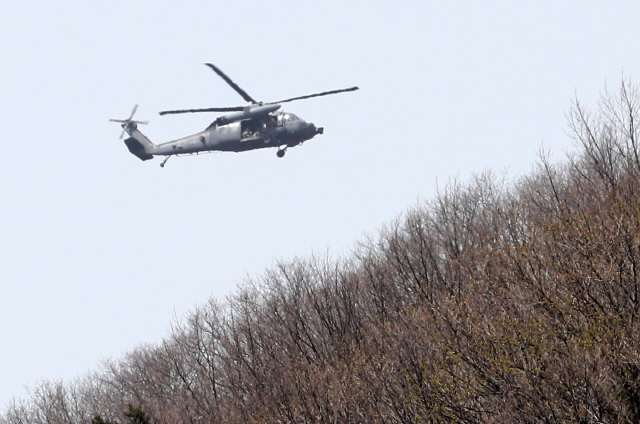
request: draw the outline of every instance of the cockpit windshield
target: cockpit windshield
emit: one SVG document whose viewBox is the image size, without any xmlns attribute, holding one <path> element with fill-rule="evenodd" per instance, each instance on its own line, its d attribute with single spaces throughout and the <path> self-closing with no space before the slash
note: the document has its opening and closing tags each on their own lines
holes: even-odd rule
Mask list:
<svg viewBox="0 0 640 424">
<path fill-rule="evenodd" d="M 284 121 L 287 122 L 299 121 L 300 119 L 294 114 L 290 113 L 286 113 L 285 115 L 284 113 Z"/>
</svg>

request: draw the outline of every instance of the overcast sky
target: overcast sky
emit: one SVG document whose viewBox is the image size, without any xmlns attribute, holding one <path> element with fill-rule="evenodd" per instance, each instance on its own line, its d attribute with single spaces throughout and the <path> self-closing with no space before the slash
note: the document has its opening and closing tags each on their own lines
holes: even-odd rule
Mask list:
<svg viewBox="0 0 640 424">
<path fill-rule="evenodd" d="M 420 201 L 428 201 L 449 178 L 468 179 L 472 173 L 490 169 L 515 177 L 530 172 L 543 143 L 559 161 L 572 149 L 565 116 L 576 97 L 593 109 L 605 85 L 616 91 L 623 76 L 640 81 L 639 1 L 415 1 L 229 2 L 57 1 L 5 1 L 0 5 L 0 402 L 0 408 L 44 379 L 71 380 L 143 343 L 156 343 L 166 336 L 171 322 L 211 296 L 222 299 L 249 275 L 259 275 L 277 260 L 318 254 L 348 255 L 354 244 Z M 361 91 L 289 103 L 284 109 L 325 128 L 325 133 L 277 158 L 274 149 L 242 153 L 220 153 L 171 159 L 163 169 L 158 158 L 144 163 L 130 154 L 119 137 L 121 129 L 108 118 L 127 118 L 134 104 L 140 104 L 136 118 L 152 122 L 140 129 L 156 144 L 200 131 L 216 118 L 215 114 L 159 117 L 158 110 L 243 105 L 243 99 L 202 63 L 214 62 L 255 99 L 268 101 L 358 85 Z"/>
</svg>

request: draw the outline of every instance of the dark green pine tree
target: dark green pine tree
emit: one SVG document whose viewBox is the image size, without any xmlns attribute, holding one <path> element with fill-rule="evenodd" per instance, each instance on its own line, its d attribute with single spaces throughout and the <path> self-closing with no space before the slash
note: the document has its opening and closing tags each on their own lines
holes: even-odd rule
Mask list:
<svg viewBox="0 0 640 424">
<path fill-rule="evenodd" d="M 107 421 L 103 419 L 102 418 L 100 415 L 97 415 L 92 419 L 91 424 L 118 424 L 117 422 Z"/>
<path fill-rule="evenodd" d="M 129 424 L 151 424 L 150 417 L 139 407 L 134 407 L 131 405 L 129 405 L 129 410 L 123 414 L 129 419 Z M 108 421 L 103 419 L 100 415 L 97 415 L 92 419 L 91 424 L 120 424 L 116 421 Z"/>
<path fill-rule="evenodd" d="M 131 424 L 151 424 L 150 417 L 139 407 L 135 407 L 135 408 L 131 405 L 129 405 L 129 411 L 125 413 L 125 417 L 129 418 Z"/>
</svg>

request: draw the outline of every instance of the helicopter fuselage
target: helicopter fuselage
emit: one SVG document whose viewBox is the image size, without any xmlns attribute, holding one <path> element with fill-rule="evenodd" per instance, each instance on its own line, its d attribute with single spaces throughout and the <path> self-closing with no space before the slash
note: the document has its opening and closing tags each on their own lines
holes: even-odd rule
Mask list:
<svg viewBox="0 0 640 424">
<path fill-rule="evenodd" d="M 278 155 L 282 156 L 287 148 L 296 146 L 312 138 L 317 134 L 323 134 L 323 128 L 318 128 L 312 123 L 308 123 L 291 113 L 276 112 L 224 124 L 235 117 L 229 115 L 219 118 L 203 131 L 186 137 L 156 145 L 140 132 L 134 122 L 124 126 L 125 131 L 131 136 L 125 142 L 131 152 L 143 160 L 147 160 L 157 155 L 166 156 L 188 154 L 196 154 L 201 152 L 214 151 L 240 152 L 264 148 L 279 147 Z"/>
<path fill-rule="evenodd" d="M 149 153 L 156 155 L 169 155 L 185 153 L 195 153 L 205 151 L 222 151 L 239 152 L 256 149 L 283 146 L 292 147 L 312 138 L 319 132 L 313 123 L 306 122 L 289 113 L 280 113 L 276 115 L 269 115 L 265 118 L 250 119 L 219 126 L 215 122 L 205 130 L 196 134 L 165 143 L 159 145 Z"/>
</svg>

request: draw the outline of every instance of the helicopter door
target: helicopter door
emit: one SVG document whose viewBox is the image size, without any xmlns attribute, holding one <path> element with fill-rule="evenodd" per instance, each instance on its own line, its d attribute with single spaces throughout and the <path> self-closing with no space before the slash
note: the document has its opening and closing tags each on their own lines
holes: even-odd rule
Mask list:
<svg viewBox="0 0 640 424">
<path fill-rule="evenodd" d="M 263 132 L 263 122 L 259 119 L 250 119 L 248 120 L 241 121 L 241 140 L 247 140 L 256 138 L 262 136 Z"/>
</svg>

